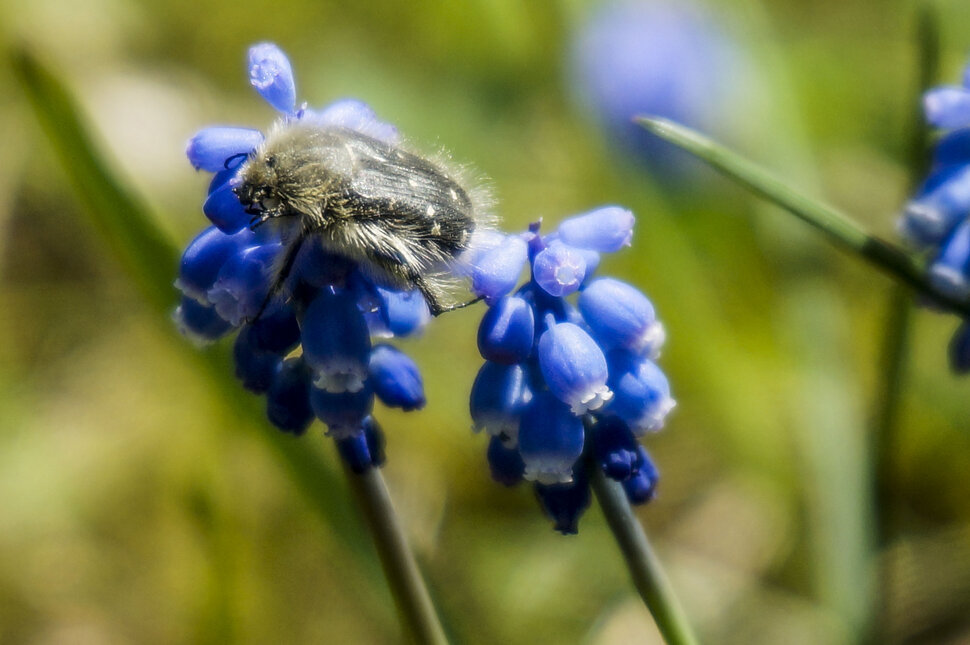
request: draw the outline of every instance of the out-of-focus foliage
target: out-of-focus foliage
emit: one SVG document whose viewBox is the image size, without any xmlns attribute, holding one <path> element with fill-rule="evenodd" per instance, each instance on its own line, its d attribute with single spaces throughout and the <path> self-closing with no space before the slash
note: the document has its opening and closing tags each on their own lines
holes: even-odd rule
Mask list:
<svg viewBox="0 0 970 645">
<path fill-rule="evenodd" d="M 262 126 L 272 116 L 245 89 L 246 46 L 266 38 L 283 45 L 301 71 L 299 94 L 319 105 L 346 95 L 367 100 L 423 151 L 442 148 L 489 180 L 508 229 L 604 203 L 622 203 L 639 215 L 633 250 L 607 260 L 603 269 L 649 292 L 669 331 L 664 360 L 679 405 L 663 433 L 647 440 L 662 475 L 658 499 L 639 512 L 665 558 L 692 619 L 709 642 L 846 643 L 865 616 L 870 525 L 866 429 L 879 363 L 877 355 L 889 283 L 868 268 L 828 248 L 800 223 L 780 223 L 747 195 L 708 174 L 673 192 L 613 150 L 577 100 L 566 65 L 570 37 L 592 9 L 590 2 L 266 2 L 2 1 L 2 43 L 24 43 L 67 78 L 131 188 L 146 195 L 166 232 L 183 244 L 198 230 L 204 182 L 183 158 L 185 140 L 216 120 Z M 160 328 L 156 315 L 82 218 L 79 204 L 7 69 L 0 65 L 0 129 L 5 149 L 0 171 L 0 539 L 0 642 L 389 642 L 398 636 L 394 613 L 382 581 L 347 557 L 347 547 L 328 532 L 252 432 L 238 427 L 238 412 Z M 481 312 L 462 310 L 435 321 L 424 337 L 406 344 L 425 374 L 428 408 L 416 415 L 381 410 L 388 441 L 386 477 L 433 589 L 460 642 L 658 642 L 648 614 L 636 601 L 604 520 L 594 509 L 575 538 L 558 536 L 536 512 L 529 490 L 495 487 L 483 458 L 486 437 L 471 435 L 466 396 L 478 364 L 474 325 Z M 906 192 L 905 121 L 915 97 L 911 4 L 900 0 L 721 0 L 708 4 L 720 26 L 753 63 L 757 90 L 731 125 L 740 150 L 888 236 Z M 922 310 L 917 314 L 894 483 L 899 495 L 900 538 L 882 557 L 893 565 L 890 629 L 913 642 L 954 642 L 968 638 L 970 598 L 970 438 L 966 382 L 944 369 L 941 342 L 957 322 Z M 940 1 L 944 30 L 943 74 L 955 79 L 970 48 L 970 18 L 961 0 Z M 299 441 L 323 443 L 318 428 Z"/>
</svg>

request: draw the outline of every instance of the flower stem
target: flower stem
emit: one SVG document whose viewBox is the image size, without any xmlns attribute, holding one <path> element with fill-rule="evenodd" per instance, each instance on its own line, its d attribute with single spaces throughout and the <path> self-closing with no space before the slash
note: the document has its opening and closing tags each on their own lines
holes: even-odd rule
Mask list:
<svg viewBox="0 0 970 645">
<path fill-rule="evenodd" d="M 904 378 L 912 317 L 912 304 L 910 294 L 898 284 L 889 295 L 880 369 L 881 374 L 871 437 L 875 479 L 873 487 L 877 548 L 884 552 L 896 532 L 894 476 L 895 464 L 894 458 L 898 447 L 900 397 Z M 917 73 L 916 96 L 920 97 L 935 81 L 939 59 L 939 27 L 938 16 L 931 0 L 919 5 L 916 23 L 916 35 L 918 69 Z M 929 147 L 930 131 L 923 114 L 921 102 L 917 99 L 913 103 L 910 121 L 910 143 L 908 153 L 908 164 L 910 171 L 910 189 L 914 191 L 928 171 L 930 163 Z M 879 595 L 869 635 L 872 642 L 879 642 L 882 637 L 880 626 L 885 625 L 890 609 L 887 593 L 891 586 L 893 574 L 889 557 L 882 557 L 879 567 Z"/>
<path fill-rule="evenodd" d="M 970 316 L 970 301 L 953 298 L 936 290 L 930 281 L 926 267 L 916 258 L 898 246 L 881 239 L 869 232 L 853 219 L 840 211 L 806 196 L 776 178 L 763 168 L 697 132 L 663 118 L 651 117 L 638 117 L 636 121 L 651 132 L 696 156 L 752 192 L 778 205 L 819 230 L 837 245 L 859 256 L 901 283 L 930 297 L 943 306 L 965 316 Z"/>
<path fill-rule="evenodd" d="M 667 645 L 692 645 L 698 643 L 670 583 L 642 527 L 633 512 L 622 486 L 617 482 L 607 478 L 594 460 L 589 459 L 587 466 L 593 490 L 626 561 L 635 586 L 648 609 L 651 613 Z"/>
<path fill-rule="evenodd" d="M 403 624 L 415 642 L 420 644 L 447 645 L 448 641 L 431 598 L 406 539 L 403 528 L 395 512 L 384 480 L 379 469 L 372 467 L 360 474 L 355 473 L 341 460 L 349 485 L 358 502 L 370 531 Z"/>
</svg>

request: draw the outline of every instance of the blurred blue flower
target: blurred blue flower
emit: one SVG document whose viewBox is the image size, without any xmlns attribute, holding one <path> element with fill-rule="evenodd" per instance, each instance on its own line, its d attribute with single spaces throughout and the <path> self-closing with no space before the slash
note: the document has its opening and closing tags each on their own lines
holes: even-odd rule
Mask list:
<svg viewBox="0 0 970 645">
<path fill-rule="evenodd" d="M 923 96 L 926 117 L 929 124 L 943 130 L 934 147 L 933 164 L 928 177 L 904 208 L 898 224 L 899 232 L 911 246 L 927 257 L 930 281 L 939 292 L 959 301 L 970 301 L 970 64 L 965 68 L 962 86 L 945 86 L 930 90 Z M 970 327 L 964 320 L 949 344 L 949 360 L 952 371 L 959 374 L 970 372 Z"/>
<path fill-rule="evenodd" d="M 202 211 L 212 224 L 190 243 L 182 256 L 176 286 L 184 296 L 173 317 L 179 329 L 193 341 L 203 345 L 238 329 L 233 351 L 236 374 L 246 389 L 266 396 L 266 413 L 271 423 L 284 432 L 301 436 L 316 417 L 325 423 L 342 456 L 354 472 L 384 463 L 383 433 L 371 415 L 375 395 L 386 405 L 411 410 L 424 406 L 423 382 L 416 364 L 402 352 L 386 343 L 372 345 L 371 335 L 387 338 L 419 333 L 431 317 L 420 293 L 394 291 L 373 283 L 350 259 L 330 253 L 311 239 L 303 244 L 279 293 L 270 293 L 282 262 L 280 231 L 269 225 L 250 230 L 251 218 L 232 190 L 239 165 L 264 139 L 262 132 L 251 128 L 220 126 L 203 129 L 189 141 L 185 154 L 195 168 L 214 173 Z M 367 104 L 345 99 L 322 109 L 297 108 L 295 84 L 289 60 L 277 46 L 263 42 L 249 49 L 249 80 L 258 93 L 286 119 L 309 119 L 353 129 L 386 141 L 398 141 L 397 129 L 378 120 Z"/>
<path fill-rule="evenodd" d="M 635 115 L 661 116 L 718 136 L 747 96 L 744 83 L 751 75 L 751 68 L 737 44 L 728 38 L 720 22 L 703 3 L 695 0 L 621 0 L 598 5 L 573 36 L 568 59 L 569 81 L 579 100 L 604 128 L 613 143 L 667 179 L 688 179 L 688 172 L 699 166 L 672 145 L 652 136 L 631 121 Z"/>
<path fill-rule="evenodd" d="M 584 455 L 598 462 L 608 477 L 622 483 L 631 503 L 644 503 L 654 496 L 658 473 L 636 437 L 660 428 L 674 404 L 666 377 L 654 362 L 664 341 L 663 328 L 649 299 L 632 286 L 609 277 L 592 278 L 601 254 L 616 251 L 630 244 L 635 217 L 625 209 L 609 206 L 568 218 L 553 232 L 542 236 L 538 222 L 520 236 L 509 236 L 470 260 L 472 283 L 491 284 L 494 276 L 504 275 L 500 289 L 479 292 L 490 306 L 481 321 L 478 336 L 479 353 L 486 359 L 471 388 L 470 409 L 475 431 L 484 430 L 491 435 L 487 455 L 492 478 L 507 486 L 525 479 L 532 482 L 541 505 L 559 532 L 575 534 L 579 517 L 588 505 L 590 493 L 585 474 Z M 528 260 L 532 278 L 512 295 L 511 275 L 517 276 Z M 523 242 L 526 252 L 512 251 L 511 239 Z"/>
</svg>

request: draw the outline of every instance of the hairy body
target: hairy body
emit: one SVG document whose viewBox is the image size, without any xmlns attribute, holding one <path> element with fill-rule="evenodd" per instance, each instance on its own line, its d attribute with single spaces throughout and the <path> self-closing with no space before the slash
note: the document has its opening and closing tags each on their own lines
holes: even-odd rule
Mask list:
<svg viewBox="0 0 970 645">
<path fill-rule="evenodd" d="M 434 316 L 458 307 L 444 303 L 449 268 L 465 250 L 482 216 L 481 207 L 454 175 L 428 160 L 396 146 L 347 128 L 296 121 L 279 126 L 241 167 L 234 191 L 253 216 L 253 227 L 275 218 L 294 218 L 295 233 L 288 245 L 271 294 L 275 293 L 287 276 L 301 244 L 309 236 L 314 236 L 330 252 L 353 260 L 377 282 L 398 289 L 419 288 Z"/>
</svg>

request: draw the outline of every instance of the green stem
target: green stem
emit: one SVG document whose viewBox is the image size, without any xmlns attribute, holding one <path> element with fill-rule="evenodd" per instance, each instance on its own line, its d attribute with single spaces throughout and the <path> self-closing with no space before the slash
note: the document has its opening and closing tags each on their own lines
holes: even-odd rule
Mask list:
<svg viewBox="0 0 970 645">
<path fill-rule="evenodd" d="M 661 564 L 631 507 L 622 486 L 617 482 L 607 478 L 594 460 L 588 460 L 587 466 L 593 490 L 624 557 L 636 588 L 655 621 L 667 645 L 695 645 L 697 641 Z"/>
<path fill-rule="evenodd" d="M 362 474 L 355 473 L 344 464 L 345 474 L 370 530 L 390 588 L 403 623 L 416 643 L 439 645 L 446 645 L 448 641 L 420 572 L 413 554 L 409 547 L 402 527 L 396 515 L 384 480 L 379 469 L 370 467 Z"/>
<path fill-rule="evenodd" d="M 913 315 L 911 297 L 904 288 L 898 286 L 889 294 L 880 369 L 881 379 L 876 400 L 876 410 L 872 432 L 872 458 L 875 464 L 874 499 L 877 547 L 884 552 L 896 532 L 894 471 L 899 439 L 899 412 Z M 934 5 L 928 1 L 920 5 L 916 22 L 916 35 L 918 68 L 915 96 L 920 97 L 935 82 L 939 59 L 939 24 Z M 910 189 L 914 190 L 928 172 L 930 164 L 929 146 L 930 132 L 923 114 L 921 101 L 913 100 L 908 155 L 910 174 Z M 880 562 L 877 606 L 869 634 L 871 642 L 880 642 L 883 636 L 881 626 L 885 625 L 890 609 L 887 590 L 891 588 L 893 573 L 890 560 L 884 556 Z"/>
<path fill-rule="evenodd" d="M 649 131 L 693 154 L 738 183 L 746 187 L 756 194 L 778 205 L 821 231 L 834 243 L 860 256 L 896 280 L 931 297 L 941 305 L 970 318 L 970 301 L 955 299 L 934 289 L 924 265 L 898 246 L 885 241 L 871 234 L 853 219 L 837 210 L 801 194 L 776 178 L 756 164 L 695 131 L 665 119 L 654 117 L 638 117 L 637 121 Z"/>
</svg>

